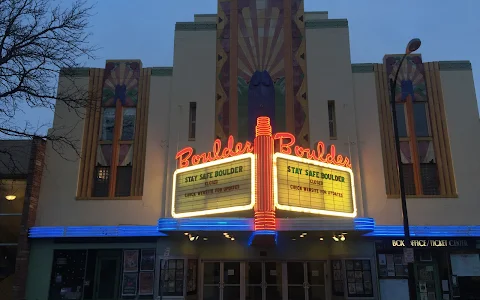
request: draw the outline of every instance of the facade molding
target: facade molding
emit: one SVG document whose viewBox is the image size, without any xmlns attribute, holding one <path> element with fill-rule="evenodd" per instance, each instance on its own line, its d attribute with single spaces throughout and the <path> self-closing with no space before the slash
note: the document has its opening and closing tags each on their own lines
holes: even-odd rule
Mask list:
<svg viewBox="0 0 480 300">
<path fill-rule="evenodd" d="M 374 71 L 374 64 L 372 63 L 356 63 L 358 64 L 353 64 L 351 65 L 352 71 L 352 73 L 373 73 Z"/>
<path fill-rule="evenodd" d="M 217 24 L 212 22 L 177 22 L 175 25 L 175 31 L 205 31 L 216 30 Z"/>
<path fill-rule="evenodd" d="M 60 69 L 60 76 L 79 77 L 88 77 L 89 75 L 90 68 L 86 68 L 82 67 L 83 68 L 64 68 Z"/>
<path fill-rule="evenodd" d="M 172 76 L 173 72 L 173 67 L 152 67 L 151 76 Z"/>
<path fill-rule="evenodd" d="M 305 24 L 305 28 L 308 29 L 320 29 L 341 28 L 348 28 L 348 20 L 346 19 L 326 19 L 324 20 L 318 20 L 306 21 Z"/>
<path fill-rule="evenodd" d="M 440 71 L 457 71 L 468 70 L 472 70 L 472 66 L 470 61 L 465 61 L 461 60 L 463 61 L 440 61 L 438 62 Z"/>
<path fill-rule="evenodd" d="M 157 237 L 165 236 L 165 234 L 157 230 L 157 226 L 151 226 L 133 225 L 131 226 L 42 226 L 32 227 L 29 232 L 29 238 L 63 238 L 68 237 L 72 238 L 99 237 Z"/>
</svg>

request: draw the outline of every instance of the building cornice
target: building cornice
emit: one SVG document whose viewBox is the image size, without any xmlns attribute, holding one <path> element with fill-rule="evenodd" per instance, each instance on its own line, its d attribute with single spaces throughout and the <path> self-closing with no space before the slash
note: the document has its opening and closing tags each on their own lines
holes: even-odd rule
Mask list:
<svg viewBox="0 0 480 300">
<path fill-rule="evenodd" d="M 373 64 L 371 63 L 358 63 L 356 64 L 352 64 L 351 67 L 352 69 L 352 73 L 370 73 L 374 71 Z"/>
<path fill-rule="evenodd" d="M 60 76 L 79 77 L 88 77 L 89 75 L 89 68 L 63 68 L 61 69 L 60 70 Z"/>
<path fill-rule="evenodd" d="M 348 20 L 346 19 L 325 19 L 323 20 L 316 20 L 306 21 L 305 24 L 305 28 L 308 29 L 319 29 L 340 28 L 348 28 Z"/>
<path fill-rule="evenodd" d="M 439 67 L 440 71 L 451 71 L 468 70 L 472 70 L 472 67 L 470 61 L 439 61 Z"/>
<path fill-rule="evenodd" d="M 212 22 L 177 22 L 175 25 L 175 30 L 178 31 L 203 31 L 216 30 L 216 23 Z"/>
<path fill-rule="evenodd" d="M 152 67 L 151 72 L 151 76 L 172 76 L 173 72 L 173 67 Z"/>
</svg>

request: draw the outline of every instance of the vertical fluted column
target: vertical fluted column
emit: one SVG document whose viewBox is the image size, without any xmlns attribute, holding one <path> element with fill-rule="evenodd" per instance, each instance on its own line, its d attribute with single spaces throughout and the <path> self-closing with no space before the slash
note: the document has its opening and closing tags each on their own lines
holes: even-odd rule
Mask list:
<svg viewBox="0 0 480 300">
<path fill-rule="evenodd" d="M 255 230 L 275 230 L 275 212 L 273 196 L 273 177 L 272 179 L 273 166 L 274 140 L 272 136 L 272 130 L 269 117 L 257 117 L 256 134 L 254 142 L 255 163 L 256 171 L 256 181 L 255 192 L 256 196 L 255 213 Z"/>
</svg>

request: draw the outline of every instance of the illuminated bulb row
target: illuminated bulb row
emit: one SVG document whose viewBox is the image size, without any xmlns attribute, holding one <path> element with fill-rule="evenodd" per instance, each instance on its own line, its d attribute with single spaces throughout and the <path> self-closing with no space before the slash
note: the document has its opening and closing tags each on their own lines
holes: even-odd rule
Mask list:
<svg viewBox="0 0 480 300">
<path fill-rule="evenodd" d="M 348 233 L 343 233 L 339 235 L 335 235 L 332 237 L 335 242 L 339 242 L 340 241 L 344 242 L 346 239 L 345 235 Z"/>
<path fill-rule="evenodd" d="M 188 238 L 191 242 L 195 241 L 199 239 L 199 236 L 197 236 L 199 235 L 193 236 L 187 232 L 185 232 L 184 235 L 187 236 L 188 236 Z M 206 237 L 204 237 L 203 240 L 206 241 L 209 239 Z"/>
<path fill-rule="evenodd" d="M 224 234 L 223 232 L 224 237 L 231 240 L 232 241 L 236 240 L 235 239 L 234 237 L 229 235 L 229 234 L 225 232 Z"/>
</svg>

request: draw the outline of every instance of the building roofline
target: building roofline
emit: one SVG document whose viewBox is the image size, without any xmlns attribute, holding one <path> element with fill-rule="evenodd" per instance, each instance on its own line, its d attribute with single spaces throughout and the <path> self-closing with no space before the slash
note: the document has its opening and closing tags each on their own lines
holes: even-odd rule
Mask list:
<svg viewBox="0 0 480 300">
<path fill-rule="evenodd" d="M 305 24 L 305 28 L 308 29 L 320 29 L 341 28 L 348 28 L 348 20 L 346 19 L 323 19 L 321 20 L 314 20 L 306 21 Z"/>
</svg>

